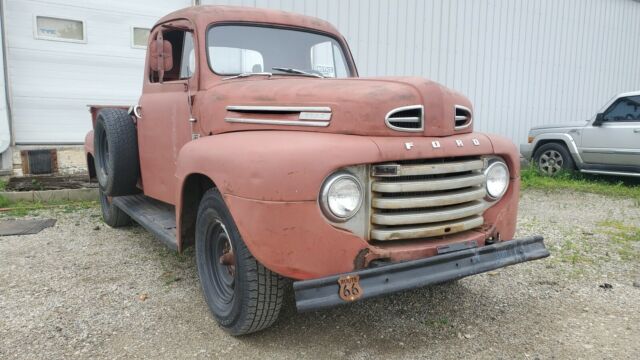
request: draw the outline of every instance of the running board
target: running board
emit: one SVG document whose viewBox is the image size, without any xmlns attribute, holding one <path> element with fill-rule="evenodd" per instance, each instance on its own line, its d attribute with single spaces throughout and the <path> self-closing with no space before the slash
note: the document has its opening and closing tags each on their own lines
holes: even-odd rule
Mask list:
<svg viewBox="0 0 640 360">
<path fill-rule="evenodd" d="M 141 194 L 126 196 L 114 197 L 112 203 L 151 233 L 165 245 L 171 249 L 177 251 L 176 223 L 175 208 L 174 206 L 151 198 Z"/>
<path fill-rule="evenodd" d="M 596 170 L 592 170 L 583 169 L 579 170 L 583 173 L 594 174 L 610 175 L 617 176 L 625 176 L 640 177 L 640 173 L 626 172 L 614 171 Z"/>
</svg>

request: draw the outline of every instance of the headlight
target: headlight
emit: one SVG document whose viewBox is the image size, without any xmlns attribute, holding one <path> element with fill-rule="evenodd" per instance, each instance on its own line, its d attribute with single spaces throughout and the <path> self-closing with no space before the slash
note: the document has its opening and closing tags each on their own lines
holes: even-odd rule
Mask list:
<svg viewBox="0 0 640 360">
<path fill-rule="evenodd" d="M 484 173 L 485 173 L 486 189 L 488 196 L 491 200 L 496 200 L 503 196 L 507 189 L 509 184 L 509 172 L 506 164 L 500 161 L 495 161 L 488 166 Z"/>
<path fill-rule="evenodd" d="M 363 197 L 361 184 L 355 176 L 347 173 L 338 173 L 331 176 L 325 181 L 320 194 L 320 204 L 324 214 L 332 221 L 343 222 L 354 216 L 361 207 Z"/>
</svg>

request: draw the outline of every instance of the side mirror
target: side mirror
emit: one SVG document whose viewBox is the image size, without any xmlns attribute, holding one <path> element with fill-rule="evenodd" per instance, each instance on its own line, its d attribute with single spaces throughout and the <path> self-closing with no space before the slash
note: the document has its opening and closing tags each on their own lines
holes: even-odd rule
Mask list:
<svg viewBox="0 0 640 360">
<path fill-rule="evenodd" d="M 152 71 L 170 71 L 173 67 L 172 46 L 170 42 L 166 40 L 162 40 L 159 45 L 159 41 L 153 39 L 149 46 L 149 53 L 150 51 L 149 59 L 150 67 Z"/>
<path fill-rule="evenodd" d="M 593 123 L 593 126 L 601 126 L 604 121 L 604 114 L 602 113 L 598 113 Z"/>
</svg>

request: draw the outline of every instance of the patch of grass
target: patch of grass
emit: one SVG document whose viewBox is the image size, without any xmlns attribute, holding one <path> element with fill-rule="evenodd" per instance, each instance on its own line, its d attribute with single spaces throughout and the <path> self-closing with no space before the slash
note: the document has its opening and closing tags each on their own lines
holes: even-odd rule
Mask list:
<svg viewBox="0 0 640 360">
<path fill-rule="evenodd" d="M 542 175 L 533 167 L 523 168 L 521 172 L 521 189 L 528 189 L 557 190 L 569 190 L 632 199 L 636 206 L 640 206 L 640 186 L 632 179 L 623 179 L 611 177 L 601 177 L 584 174 L 577 172 L 564 172 L 552 177 Z"/>
<path fill-rule="evenodd" d="M 0 208 L 4 208 L 9 207 L 12 203 L 11 201 L 4 197 L 0 195 Z"/>
<path fill-rule="evenodd" d="M 93 208 L 97 206 L 97 201 L 63 201 L 41 202 L 12 202 L 0 196 L 0 208 L 4 208 L 9 210 L 0 212 L 0 216 L 23 217 L 40 210 L 49 209 L 53 209 L 68 213 L 84 209 Z"/>
<path fill-rule="evenodd" d="M 597 223 L 598 227 L 602 228 L 602 233 L 608 235 L 609 239 L 618 246 L 617 252 L 621 259 L 627 261 L 634 261 L 640 258 L 640 246 L 638 245 L 640 242 L 640 227 L 624 224 L 623 222 L 616 220 L 604 220 Z"/>
<path fill-rule="evenodd" d="M 558 250 L 559 259 L 563 262 L 569 263 L 573 265 L 592 263 L 592 260 L 589 255 L 591 253 L 590 248 L 586 243 L 581 243 L 579 244 L 570 240 L 565 240 L 560 246 Z"/>
<path fill-rule="evenodd" d="M 444 327 L 448 325 L 450 321 L 446 318 L 435 318 L 431 319 L 426 319 L 423 324 L 429 327 Z"/>
<path fill-rule="evenodd" d="M 0 178 L 0 191 L 5 191 L 6 189 L 7 181 L 4 179 Z"/>
</svg>

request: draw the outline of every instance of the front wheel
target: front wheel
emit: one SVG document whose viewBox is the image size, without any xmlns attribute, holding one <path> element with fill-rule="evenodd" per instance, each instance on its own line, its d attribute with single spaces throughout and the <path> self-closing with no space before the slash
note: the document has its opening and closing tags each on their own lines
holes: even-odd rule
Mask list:
<svg viewBox="0 0 640 360">
<path fill-rule="evenodd" d="M 562 171 L 571 171 L 575 169 L 575 166 L 572 158 L 566 147 L 557 143 L 548 143 L 539 147 L 534 154 L 534 160 L 537 168 L 543 175 L 554 176 L 558 174 Z"/>
<path fill-rule="evenodd" d="M 214 188 L 205 193 L 199 206 L 196 223 L 196 258 L 199 276 L 205 299 L 211 311 L 222 328 L 233 335 L 241 335 L 261 330 L 270 326 L 276 321 L 282 304 L 285 279 L 267 269 L 253 257 L 244 243 L 234 222 L 219 192 Z"/>
</svg>

